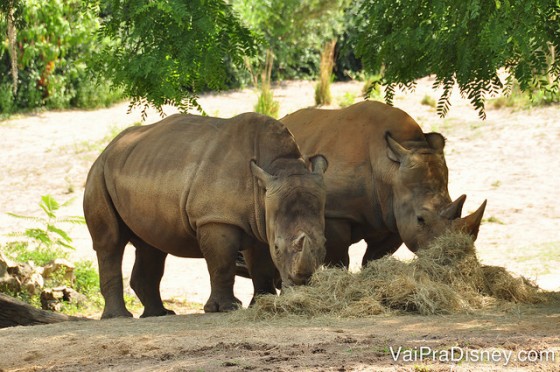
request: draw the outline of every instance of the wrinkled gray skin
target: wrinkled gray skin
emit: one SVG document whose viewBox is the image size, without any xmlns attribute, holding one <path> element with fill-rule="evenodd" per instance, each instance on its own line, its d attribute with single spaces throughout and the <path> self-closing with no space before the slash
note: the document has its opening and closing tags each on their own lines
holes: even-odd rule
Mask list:
<svg viewBox="0 0 560 372">
<path fill-rule="evenodd" d="M 235 258 L 240 250 L 245 250 L 256 293 L 272 293 L 275 267 L 286 284 L 303 284 L 322 263 L 325 255 L 324 220 L 325 188 L 322 175 L 327 166 L 326 159 L 319 155 L 309 159 L 310 167 L 302 157 L 292 135 L 280 122 L 262 115 L 251 113 L 228 119 L 222 119 L 189 115 L 173 115 L 153 125 L 128 128 L 115 138 L 94 163 L 88 175 L 84 198 L 84 213 L 98 259 L 101 291 L 105 299 L 104 318 L 133 316 L 125 307 L 123 296 L 122 258 L 125 246 L 129 241 L 136 247 L 136 256 L 130 284 L 145 307 L 142 317 L 172 314 L 163 305 L 159 290 L 167 254 L 205 259 L 210 273 L 211 294 L 203 309 L 207 312 L 229 311 L 236 308 L 240 302 L 234 295 Z"/>
<path fill-rule="evenodd" d="M 340 110 L 302 109 L 281 119 L 293 134 L 303 153 L 321 153 L 329 159 L 329 171 L 325 176 L 327 191 L 326 214 L 327 264 L 347 267 L 349 263 L 348 249 L 350 245 L 363 239 L 368 243 L 362 263 L 394 253 L 403 242 L 413 252 L 427 244 L 448 229 L 459 229 L 471 234 L 476 240 L 486 201 L 475 213 L 460 219 L 462 207 L 466 197 L 462 196 L 452 203 L 448 191 L 448 171 L 444 156 L 445 139 L 438 133 L 424 133 L 415 121 L 403 111 L 379 102 L 365 101 Z"/>
</svg>

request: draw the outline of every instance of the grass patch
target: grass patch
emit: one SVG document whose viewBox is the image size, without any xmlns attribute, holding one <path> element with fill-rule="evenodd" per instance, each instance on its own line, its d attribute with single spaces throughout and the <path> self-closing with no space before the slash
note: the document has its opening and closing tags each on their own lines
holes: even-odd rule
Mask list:
<svg viewBox="0 0 560 372">
<path fill-rule="evenodd" d="M 522 277 L 515 277 L 501 267 L 481 265 L 476 255 L 472 239 L 465 234 L 449 233 L 435 240 L 428 248 L 418 252 L 418 257 L 408 263 L 400 261 L 390 256 L 371 262 L 357 274 L 340 269 L 326 269 L 318 271 L 313 277 L 309 286 L 289 288 L 280 296 L 267 295 L 259 297 L 253 307 L 241 312 L 239 316 L 251 319 L 265 319 L 278 316 L 297 315 L 310 317 L 327 315 L 345 318 L 370 316 L 387 313 L 402 312 L 418 313 L 423 315 L 461 313 L 492 307 L 504 302 L 525 303 L 536 303 L 544 301 L 544 297 L 533 283 Z"/>
<path fill-rule="evenodd" d="M 491 216 L 487 218 L 485 218 L 481 221 L 487 223 L 494 223 L 502 225 L 505 225 L 505 223 L 496 217 L 492 216 Z"/>
<path fill-rule="evenodd" d="M 429 106 L 433 108 L 435 108 L 437 104 L 436 100 L 432 97 L 431 96 L 426 94 L 422 99 L 420 103 L 423 105 Z"/>
<path fill-rule="evenodd" d="M 560 93 L 548 89 L 538 90 L 534 89 L 529 91 L 522 91 L 517 83 L 515 83 L 512 88 L 511 92 L 509 94 L 495 98 L 489 100 L 489 106 L 495 109 L 507 108 L 520 109 L 528 109 L 532 107 L 546 106 L 551 104 L 560 103 Z"/>
<path fill-rule="evenodd" d="M 356 95 L 355 94 L 350 92 L 346 92 L 342 97 L 339 97 L 337 101 L 340 108 L 343 108 L 348 107 L 354 104 L 356 99 Z"/>
</svg>

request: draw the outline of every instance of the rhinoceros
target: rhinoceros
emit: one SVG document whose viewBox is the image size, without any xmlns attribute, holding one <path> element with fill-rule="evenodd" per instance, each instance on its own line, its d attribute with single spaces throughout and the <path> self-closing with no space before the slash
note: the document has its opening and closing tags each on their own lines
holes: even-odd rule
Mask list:
<svg viewBox="0 0 560 372">
<path fill-rule="evenodd" d="M 131 286 L 145 307 L 142 317 L 173 314 L 163 306 L 159 289 L 167 254 L 205 259 L 210 273 L 211 294 L 204 307 L 205 312 L 230 311 L 241 303 L 233 294 L 236 256 L 240 250 L 246 250 L 256 292 L 274 292 L 274 267 L 278 270 L 283 283 L 287 285 L 305 284 L 325 257 L 324 208 L 326 194 L 323 176 L 328 161 L 319 154 L 305 161 L 289 130 L 278 121 L 252 112 L 227 119 L 177 114 L 151 125 L 128 128 L 116 137 L 93 164 L 86 182 L 83 207 L 87 224 L 98 259 L 101 291 L 106 301 L 102 318 L 132 317 L 123 300 L 122 258 L 125 246 L 129 241 L 136 247 L 136 257 L 131 277 Z"/>
<path fill-rule="evenodd" d="M 461 212 L 466 196 L 462 195 L 452 203 L 448 191 L 448 170 L 444 157 L 445 138 L 439 133 L 424 133 L 416 122 L 403 111 L 380 102 L 364 101 L 343 109 L 331 110 L 309 108 L 300 110 L 281 119 L 293 134 L 303 153 L 321 153 L 329 159 L 329 172 L 325 176 L 327 191 L 325 231 L 327 251 L 326 264 L 348 266 L 349 262 L 348 250 L 350 245 L 363 239 L 367 242 L 367 249 L 362 261 L 364 265 L 369 261 L 394 252 L 403 243 L 414 252 L 448 229 L 462 229 L 476 239 L 486 203 L 485 200 L 477 211 L 466 217 L 460 218 Z"/>
</svg>

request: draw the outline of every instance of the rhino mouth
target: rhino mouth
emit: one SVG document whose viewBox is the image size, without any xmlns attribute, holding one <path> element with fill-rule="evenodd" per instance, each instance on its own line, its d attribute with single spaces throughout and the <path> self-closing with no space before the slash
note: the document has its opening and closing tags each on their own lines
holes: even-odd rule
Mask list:
<svg viewBox="0 0 560 372">
<path fill-rule="evenodd" d="M 308 285 L 310 282 L 312 276 L 312 272 L 308 274 L 303 274 L 289 275 L 287 281 L 286 286 L 291 286 Z"/>
</svg>

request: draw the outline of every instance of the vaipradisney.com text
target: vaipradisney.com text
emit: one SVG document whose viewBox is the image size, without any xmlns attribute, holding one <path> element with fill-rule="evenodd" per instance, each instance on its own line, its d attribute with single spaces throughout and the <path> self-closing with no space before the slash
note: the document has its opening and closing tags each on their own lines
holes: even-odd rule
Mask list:
<svg viewBox="0 0 560 372">
<path fill-rule="evenodd" d="M 453 363 L 464 362 L 479 363 L 479 362 L 500 364 L 506 367 L 510 362 L 535 363 L 555 363 L 557 356 L 555 350 L 519 350 L 515 351 L 511 350 L 495 349 L 473 349 L 458 347 L 451 347 L 447 349 L 440 350 L 425 346 L 410 348 L 398 347 L 390 346 L 389 348 L 393 361 L 412 362 L 430 362 Z"/>
</svg>

